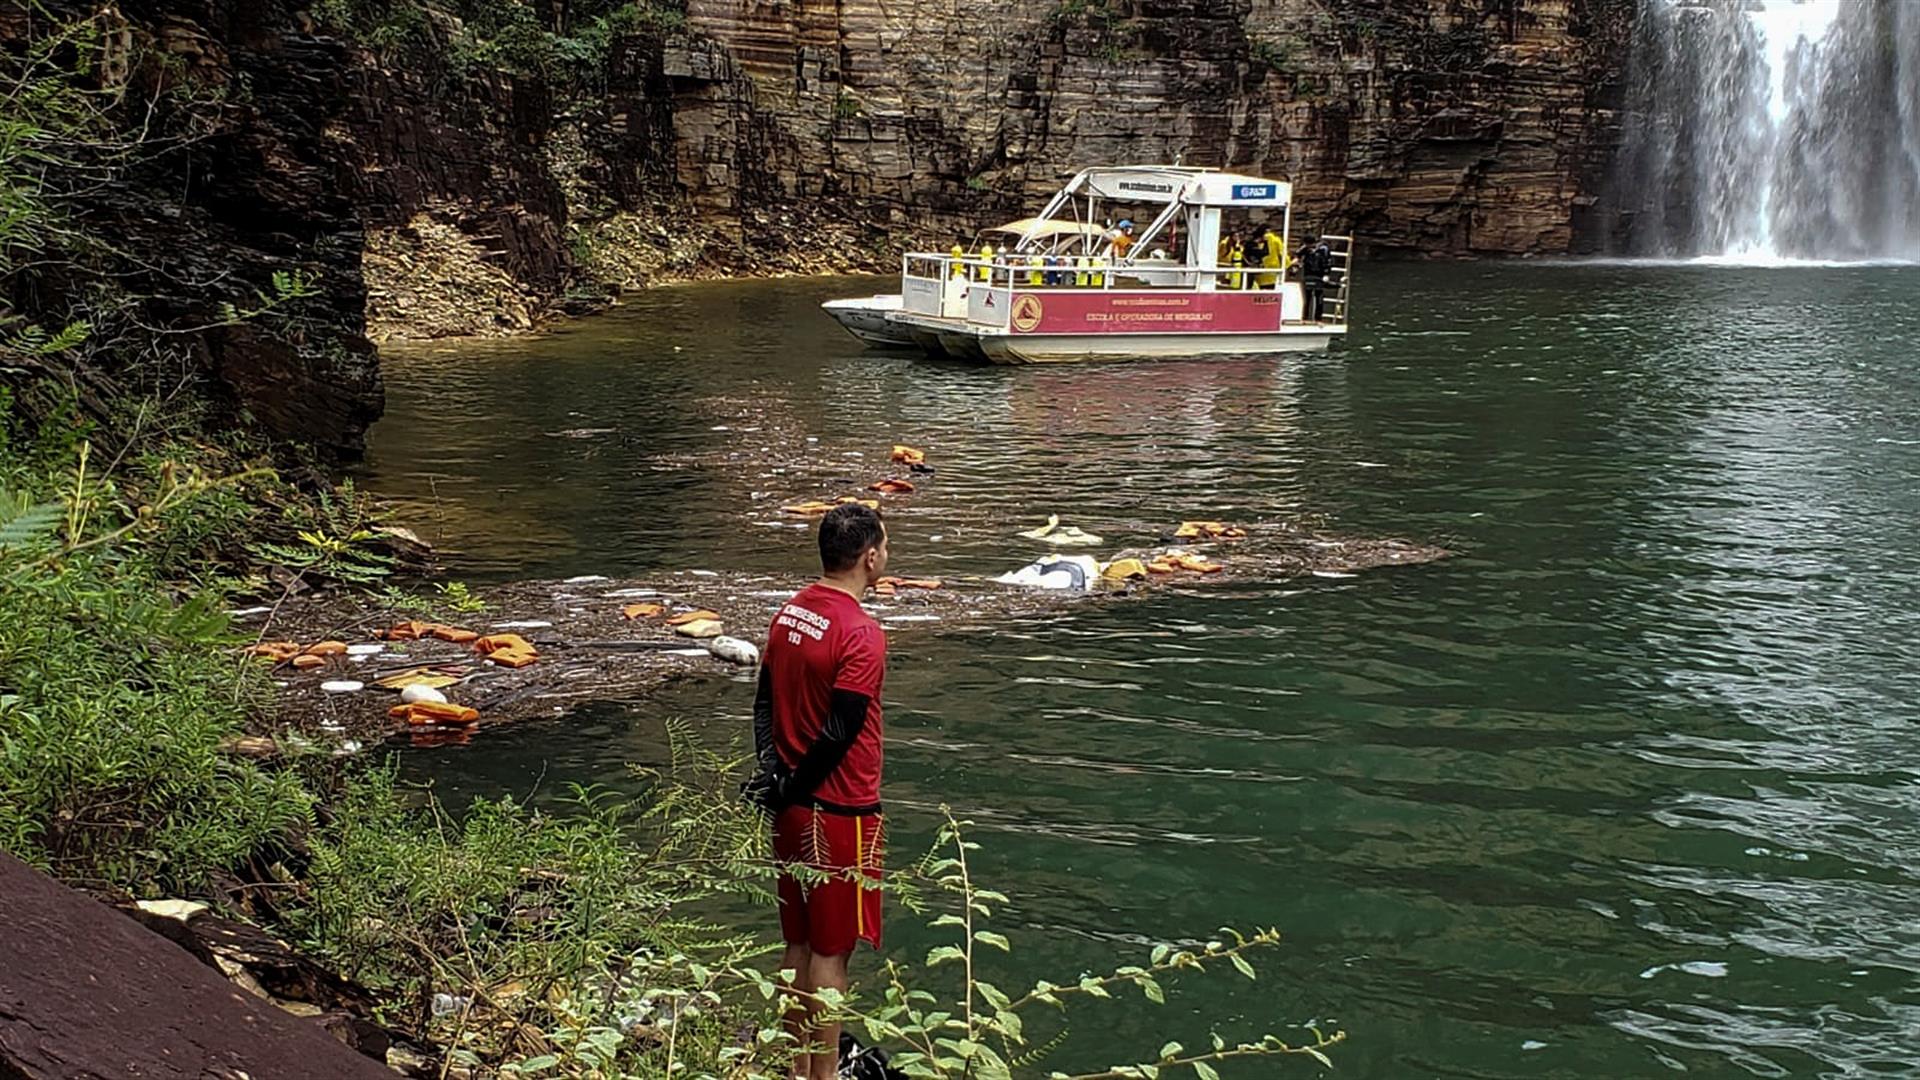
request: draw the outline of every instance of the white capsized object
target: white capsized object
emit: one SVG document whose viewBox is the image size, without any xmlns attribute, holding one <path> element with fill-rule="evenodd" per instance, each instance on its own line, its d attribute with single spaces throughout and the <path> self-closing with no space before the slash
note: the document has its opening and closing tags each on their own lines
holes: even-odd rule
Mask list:
<svg viewBox="0 0 1920 1080">
<path fill-rule="evenodd" d="M 758 649 L 750 642 L 730 636 L 718 636 L 707 641 L 707 651 L 715 657 L 738 665 L 749 666 L 757 664 L 760 658 Z"/>
<path fill-rule="evenodd" d="M 403 703 L 409 704 L 426 702 L 437 703 L 447 703 L 448 699 L 438 689 L 422 684 L 415 683 L 403 688 L 400 696 Z"/>
<path fill-rule="evenodd" d="M 1098 580 L 1100 569 L 1098 561 L 1090 556 L 1054 556 L 1035 561 L 1016 571 L 994 578 L 996 582 L 1024 587 L 1072 591 L 1086 591 Z"/>
</svg>

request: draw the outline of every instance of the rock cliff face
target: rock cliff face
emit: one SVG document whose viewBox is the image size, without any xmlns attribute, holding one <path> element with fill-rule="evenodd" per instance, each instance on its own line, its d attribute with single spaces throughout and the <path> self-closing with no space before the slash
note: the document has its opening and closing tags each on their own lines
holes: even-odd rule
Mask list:
<svg viewBox="0 0 1920 1080">
<path fill-rule="evenodd" d="M 668 277 L 890 268 L 901 242 L 938 242 L 1031 209 L 1079 166 L 1174 160 L 1293 178 L 1304 227 L 1354 233 L 1368 249 L 1426 256 L 1564 254 L 1594 247 L 1590 208 L 1618 135 L 1614 103 L 1638 0 L 913 0 L 689 0 L 686 27 L 619 40 L 606 61 L 603 94 L 549 120 L 535 91 L 495 82 L 440 101 L 420 93 L 363 97 L 361 149 L 385 178 L 361 194 L 369 227 L 371 311 L 379 334 L 513 331 L 539 312 L 519 310 L 522 297 L 552 298 L 566 273 L 623 287 Z M 490 171 L 437 164 L 493 160 Z"/>
<path fill-rule="evenodd" d="M 8 275 L 0 309 L 55 327 L 81 316 L 93 321 L 96 360 L 116 367 L 98 374 L 106 380 L 177 391 L 182 376 L 201 375 L 237 418 L 274 436 L 351 456 L 383 403 L 376 357 L 362 330 L 361 223 L 325 123 L 349 98 L 344 79 L 350 52 L 342 43 L 302 33 L 284 9 L 214 0 L 163 3 L 139 0 L 115 7 L 56 2 L 36 10 L 0 5 L 0 47 L 14 54 L 56 21 L 91 19 L 101 38 L 94 77 L 105 108 L 124 128 L 96 136 L 99 145 L 51 145 L 55 157 L 77 163 L 60 204 L 81 238 Z M 276 271 L 299 276 L 314 284 L 313 294 L 279 307 L 272 317 L 235 320 L 226 311 L 257 309 Z"/>
<path fill-rule="evenodd" d="M 1635 7 L 1630 0 L 919 0 L 902 6 L 876 0 L 690 0 L 690 24 L 710 41 L 669 45 L 678 182 L 698 204 L 724 213 L 771 197 L 803 203 L 845 201 L 893 225 L 951 227 L 951 215 L 988 216 L 1030 207 L 1079 166 L 1100 163 L 1179 161 L 1291 177 L 1307 223 L 1355 233 L 1373 247 L 1423 254 L 1562 254 L 1582 246 L 1583 219 L 1618 130 L 1611 105 Z"/>
<path fill-rule="evenodd" d="M 1028 209 L 1081 165 L 1175 160 L 1293 178 L 1303 227 L 1351 232 L 1371 249 L 1437 255 L 1566 253 L 1589 247 L 1589 207 L 1618 135 L 1613 103 L 1638 0 L 918 0 L 690 0 L 683 26 L 666 19 L 611 44 L 590 94 L 563 101 L 536 80 L 394 60 L 327 34 L 296 0 L 127 0 L 103 10 L 58 0 L 67 15 L 99 10 L 168 77 L 219 90 L 225 103 L 213 133 L 123 178 L 89 210 L 92 223 L 167 261 L 136 270 L 155 320 L 197 326 L 224 300 L 244 306 L 273 270 L 300 270 L 320 285 L 292 327 L 255 322 L 195 332 L 192 351 L 242 413 L 273 434 L 353 453 L 382 400 L 372 339 L 528 330 L 570 293 L 673 277 L 891 267 L 900 242 L 937 241 Z M 446 40 L 459 23 L 427 6 L 429 31 Z M 0 13 L 0 45 L 31 31 Z"/>
</svg>

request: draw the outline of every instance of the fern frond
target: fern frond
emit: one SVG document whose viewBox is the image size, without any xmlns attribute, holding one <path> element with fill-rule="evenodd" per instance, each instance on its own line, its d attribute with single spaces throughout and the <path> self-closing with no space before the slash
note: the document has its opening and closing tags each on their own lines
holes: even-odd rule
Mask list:
<svg viewBox="0 0 1920 1080">
<path fill-rule="evenodd" d="M 23 548 L 50 538 L 55 532 L 63 516 L 63 509 L 58 502 L 34 502 L 23 493 L 13 493 L 0 489 L 0 550 Z"/>
</svg>

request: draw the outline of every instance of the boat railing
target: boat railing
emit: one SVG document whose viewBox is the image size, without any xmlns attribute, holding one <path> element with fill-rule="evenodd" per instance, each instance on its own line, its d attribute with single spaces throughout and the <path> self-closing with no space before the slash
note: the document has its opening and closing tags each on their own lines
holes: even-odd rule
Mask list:
<svg viewBox="0 0 1920 1080">
<path fill-rule="evenodd" d="M 968 317 L 968 291 L 978 286 L 1027 292 L 1069 292 L 1144 289 L 1185 292 L 1223 292 L 1271 290 L 1300 283 L 1282 268 L 1256 265 L 1205 268 L 1146 260 L 1122 262 L 1079 256 L 1058 256 L 1054 264 L 1033 265 L 1029 256 L 955 256 L 950 253 L 910 252 L 902 257 L 902 308 L 910 312 L 954 318 Z M 1342 325 L 1347 323 L 1352 243 L 1350 236 L 1325 236 L 1334 255 L 1323 304 L 1323 323 Z M 1213 288 L 1202 288 L 1202 282 L 1211 280 Z"/>
</svg>

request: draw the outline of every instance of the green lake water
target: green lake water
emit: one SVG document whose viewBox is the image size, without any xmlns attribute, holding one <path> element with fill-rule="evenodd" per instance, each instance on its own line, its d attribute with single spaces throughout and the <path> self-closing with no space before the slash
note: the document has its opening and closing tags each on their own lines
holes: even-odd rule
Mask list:
<svg viewBox="0 0 1920 1080">
<path fill-rule="evenodd" d="M 812 538 L 763 512 L 780 498 L 817 492 L 767 473 L 794 444 L 862 480 L 880 475 L 890 442 L 927 446 L 940 473 L 891 517 L 897 572 L 929 575 L 1014 569 L 1035 553 L 1011 535 L 1055 512 L 1120 546 L 1191 516 L 1243 520 L 1322 516 L 1335 531 L 1443 542 L 1457 559 L 1359 576 L 1178 588 L 1147 602 L 1088 606 L 979 633 L 896 630 L 886 691 L 887 799 L 896 854 L 921 849 L 944 802 L 979 823 L 984 876 L 1014 898 L 1001 923 L 1016 948 L 1002 987 L 1138 961 L 1152 942 L 1203 940 L 1217 925 L 1278 925 L 1288 936 L 1253 984 L 1230 973 L 1181 987 L 1162 1011 L 1131 1003 L 1086 1013 L 1057 1064 L 1087 1066 L 1185 1041 L 1316 1023 L 1349 1031 L 1336 1075 L 1358 1077 L 1920 1076 L 1920 576 L 1920 268 L 1773 269 L 1511 263 L 1360 266 L 1352 340 L 1328 354 L 1273 360 L 989 369 L 865 351 L 816 310 L 818 300 L 876 290 L 874 278 L 747 282 L 660 289 L 538 340 L 389 349 L 389 415 L 373 432 L 366 476 L 467 580 L 745 568 L 806 575 Z M 409 753 L 406 766 L 453 798 L 627 781 L 624 762 L 660 763 L 663 718 L 684 715 L 720 736 L 747 727 L 751 685 L 721 673 L 648 702 L 487 732 L 467 748 Z M 934 937 L 892 909 L 888 948 L 922 954 Z M 713 450 L 764 446 L 767 461 L 712 462 Z M 1290 1061 L 1229 1076 L 1312 1075 Z"/>
</svg>

